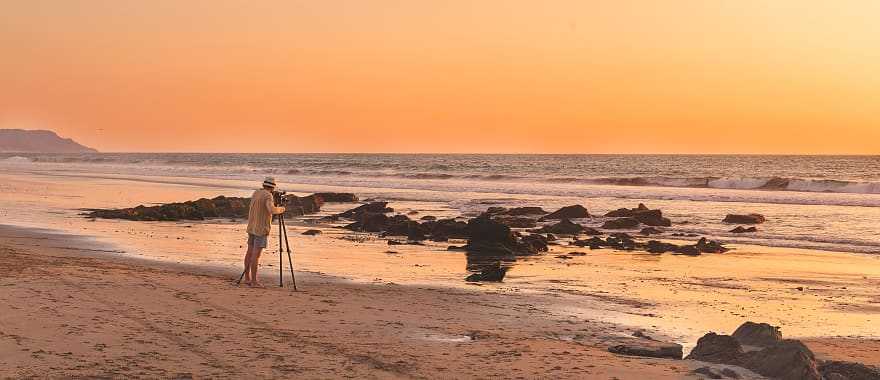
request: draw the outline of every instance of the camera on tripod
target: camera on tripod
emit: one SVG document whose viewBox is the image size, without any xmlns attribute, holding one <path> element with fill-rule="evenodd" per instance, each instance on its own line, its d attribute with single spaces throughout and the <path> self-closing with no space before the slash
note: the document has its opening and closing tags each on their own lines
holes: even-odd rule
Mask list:
<svg viewBox="0 0 880 380">
<path fill-rule="evenodd" d="M 287 203 L 286 192 L 287 191 L 274 190 L 273 192 L 272 190 L 273 200 L 275 204 L 275 205 L 282 206 L 286 204 Z"/>
</svg>

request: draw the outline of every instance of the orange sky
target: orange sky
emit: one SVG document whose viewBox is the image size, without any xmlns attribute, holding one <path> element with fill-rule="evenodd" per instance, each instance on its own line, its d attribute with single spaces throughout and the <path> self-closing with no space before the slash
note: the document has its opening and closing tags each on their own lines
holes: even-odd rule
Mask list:
<svg viewBox="0 0 880 380">
<path fill-rule="evenodd" d="M 0 128 L 52 129 L 103 151 L 379 152 L 672 153 L 880 153 L 880 1 L 744 0 L 597 1 L 441 0 L 364 1 L 127 0 L 0 0 Z"/>
</svg>

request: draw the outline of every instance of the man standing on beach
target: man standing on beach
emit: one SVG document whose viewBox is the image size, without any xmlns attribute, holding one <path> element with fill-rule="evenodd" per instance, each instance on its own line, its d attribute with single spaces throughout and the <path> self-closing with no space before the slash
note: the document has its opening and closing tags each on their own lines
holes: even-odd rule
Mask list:
<svg viewBox="0 0 880 380">
<path fill-rule="evenodd" d="M 252 195 L 249 208 L 247 232 L 248 234 L 248 247 L 244 262 L 245 267 L 244 272 L 244 282 L 251 286 L 262 287 L 257 278 L 257 273 L 259 261 L 262 251 L 268 244 L 268 237 L 271 230 L 272 215 L 280 214 L 285 211 L 285 207 L 276 207 L 274 201 L 272 193 L 276 186 L 275 181 L 273 177 L 267 177 L 262 184 L 262 188 L 255 191 Z"/>
</svg>

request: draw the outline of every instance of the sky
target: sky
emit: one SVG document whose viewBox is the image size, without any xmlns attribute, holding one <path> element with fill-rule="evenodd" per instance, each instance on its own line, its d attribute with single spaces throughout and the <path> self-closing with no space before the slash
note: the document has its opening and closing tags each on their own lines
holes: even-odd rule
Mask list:
<svg viewBox="0 0 880 380">
<path fill-rule="evenodd" d="M 472 152 L 495 153 L 725 153 L 880 154 L 880 0 L 648 0 L 640 1 L 542 0 L 355 0 L 285 1 L 205 0 L 0 0 L 0 128 L 49 129 L 103 151 L 176 152 Z"/>
</svg>

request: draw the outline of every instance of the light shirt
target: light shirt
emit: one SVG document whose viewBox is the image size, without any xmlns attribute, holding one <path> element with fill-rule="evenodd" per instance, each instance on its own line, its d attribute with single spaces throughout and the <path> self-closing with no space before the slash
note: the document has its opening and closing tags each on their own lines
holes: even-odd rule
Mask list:
<svg viewBox="0 0 880 380">
<path fill-rule="evenodd" d="M 259 236 L 267 236 L 271 230 L 272 215 L 277 214 L 282 214 L 286 209 L 282 207 L 275 207 L 272 194 L 270 191 L 263 189 L 258 189 L 253 194 L 251 198 L 248 217 L 248 222 L 247 233 Z"/>
</svg>

